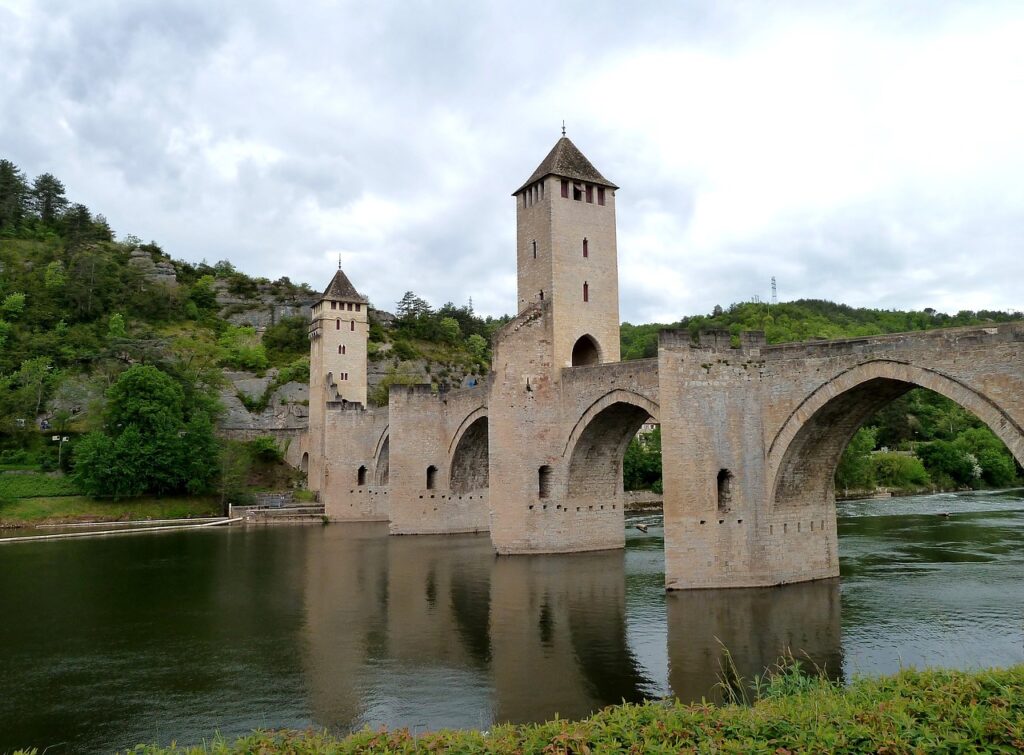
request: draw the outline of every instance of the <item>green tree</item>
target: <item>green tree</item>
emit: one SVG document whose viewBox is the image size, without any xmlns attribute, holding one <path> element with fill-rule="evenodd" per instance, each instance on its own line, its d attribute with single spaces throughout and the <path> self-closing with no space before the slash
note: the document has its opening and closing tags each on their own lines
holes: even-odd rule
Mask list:
<svg viewBox="0 0 1024 755">
<path fill-rule="evenodd" d="M 19 292 L 15 292 L 6 296 L 0 306 L 0 312 L 12 318 L 16 318 L 24 312 L 26 301 L 26 294 Z"/>
<path fill-rule="evenodd" d="M 954 442 L 954 446 L 963 453 L 972 455 L 982 470 L 981 478 L 986 485 L 993 487 L 1005 487 L 1015 484 L 1017 480 L 1016 467 L 1012 454 L 987 426 L 965 430 Z"/>
<path fill-rule="evenodd" d="M 44 277 L 44 284 L 47 289 L 55 290 L 63 288 L 66 282 L 66 276 L 63 264 L 59 261 L 53 261 L 48 264 L 45 270 Z"/>
<path fill-rule="evenodd" d="M 862 427 L 857 432 L 844 451 L 835 475 L 836 488 L 843 490 L 851 489 L 866 490 L 873 489 L 876 485 L 871 455 L 876 443 L 876 429 L 872 427 Z"/>
<path fill-rule="evenodd" d="M 112 313 L 109 319 L 107 334 L 107 339 L 122 339 L 126 337 L 127 333 L 125 319 L 123 315 L 119 313 Z"/>
<path fill-rule="evenodd" d="M 470 351 L 476 359 L 481 360 L 485 357 L 488 347 L 487 340 L 481 335 L 474 333 L 467 340 L 467 345 Z"/>
<path fill-rule="evenodd" d="M 249 370 L 265 370 L 269 363 L 265 348 L 256 335 L 254 328 L 247 326 L 242 327 L 228 326 L 220 338 L 218 342 L 224 352 L 224 361 L 226 365 L 236 369 Z"/>
<path fill-rule="evenodd" d="M 20 226 L 26 214 L 28 193 L 28 185 L 22 172 L 10 160 L 2 159 L 0 163 L 0 233 L 11 231 Z"/>
<path fill-rule="evenodd" d="M 442 338 L 450 343 L 456 343 L 461 337 L 462 333 L 458 322 L 455 318 L 449 317 L 442 317 L 439 323 L 439 328 Z"/>
<path fill-rule="evenodd" d="M 54 226 L 56 222 L 68 204 L 63 183 L 50 173 L 43 173 L 34 180 L 31 191 L 32 206 L 38 218 L 46 225 Z"/>
</svg>

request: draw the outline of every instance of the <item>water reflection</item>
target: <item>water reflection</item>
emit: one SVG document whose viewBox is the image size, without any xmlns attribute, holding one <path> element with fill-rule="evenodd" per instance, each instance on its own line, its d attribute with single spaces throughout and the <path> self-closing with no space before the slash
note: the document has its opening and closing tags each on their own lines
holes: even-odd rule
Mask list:
<svg viewBox="0 0 1024 755">
<path fill-rule="evenodd" d="M 627 530 L 625 551 L 561 556 L 495 557 L 487 536 L 388 537 L 385 524 L 239 529 L 15 545 L 0 550 L 0 752 L 30 745 L 53 752 L 109 752 L 141 742 L 198 742 L 217 731 L 231 738 L 257 727 L 328 727 L 338 732 L 383 724 L 417 730 L 582 716 L 610 703 L 673 694 L 687 701 L 714 696 L 724 646 L 729 649 L 739 675 L 751 679 L 788 651 L 836 674 L 891 672 L 908 663 L 974 666 L 1024 661 L 1021 632 L 1024 615 L 1024 504 L 1019 495 L 935 497 L 840 504 L 841 580 L 766 589 L 665 593 L 661 520 L 652 516 L 647 533 Z"/>
<path fill-rule="evenodd" d="M 667 596 L 669 679 L 673 693 L 683 701 L 695 701 L 704 698 L 721 700 L 722 694 L 718 682 L 735 674 L 749 683 L 784 656 L 791 655 L 811 669 L 822 669 L 833 678 L 841 678 L 843 663 L 839 580 L 831 579 L 780 587 L 716 591 L 710 590 L 674 592 Z"/>
</svg>

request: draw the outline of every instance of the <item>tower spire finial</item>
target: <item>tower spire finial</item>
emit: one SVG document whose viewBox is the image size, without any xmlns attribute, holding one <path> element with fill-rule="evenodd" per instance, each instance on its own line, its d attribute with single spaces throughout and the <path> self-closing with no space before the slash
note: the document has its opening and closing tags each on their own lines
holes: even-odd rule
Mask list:
<svg viewBox="0 0 1024 755">
<path fill-rule="evenodd" d="M 566 136 L 566 130 L 565 121 L 563 118 L 561 132 L 563 137 Z"/>
<path fill-rule="evenodd" d="M 341 270 L 342 266 L 342 256 L 340 252 L 338 255 L 338 270 Z"/>
</svg>

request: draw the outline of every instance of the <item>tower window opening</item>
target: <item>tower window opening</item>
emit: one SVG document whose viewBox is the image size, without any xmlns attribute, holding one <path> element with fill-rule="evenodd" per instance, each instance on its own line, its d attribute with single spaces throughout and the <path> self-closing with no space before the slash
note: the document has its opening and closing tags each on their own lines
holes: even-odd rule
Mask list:
<svg viewBox="0 0 1024 755">
<path fill-rule="evenodd" d="M 584 237 L 583 242 L 583 257 L 588 259 L 589 255 L 589 248 L 588 239 Z"/>
<path fill-rule="evenodd" d="M 342 354 L 343 353 L 343 349 L 342 345 L 339 345 L 338 348 L 338 354 Z"/>
<path fill-rule="evenodd" d="M 562 178 L 561 183 L 561 198 L 569 198 L 569 181 Z"/>
<path fill-rule="evenodd" d="M 331 304 L 331 310 L 336 309 L 336 302 L 332 301 Z"/>
<path fill-rule="evenodd" d="M 340 330 L 340 319 L 336 319 L 336 330 Z"/>
<path fill-rule="evenodd" d="M 351 321 L 350 322 L 350 331 L 354 331 L 355 329 L 355 321 L 353 320 Z"/>
<path fill-rule="evenodd" d="M 357 312 L 361 311 L 361 305 L 358 303 L 356 303 L 355 306 L 355 311 Z"/>
<path fill-rule="evenodd" d="M 358 467 L 357 474 L 357 486 L 365 486 L 366 484 L 367 469 L 365 465 Z"/>
<path fill-rule="evenodd" d="M 725 513 L 729 511 L 731 507 L 732 493 L 731 487 L 733 478 L 733 474 L 727 469 L 721 469 L 717 476 L 717 508 L 720 513 Z"/>
<path fill-rule="evenodd" d="M 539 197 L 542 201 L 544 198 L 544 181 L 539 182 Z"/>
<path fill-rule="evenodd" d="M 598 187 L 597 191 L 597 195 L 598 203 L 601 207 L 605 205 L 605 187 Z"/>
<path fill-rule="evenodd" d="M 551 481 L 552 472 L 551 467 L 547 465 L 542 465 L 538 471 L 538 494 L 539 498 L 548 498 L 550 495 Z"/>
<path fill-rule="evenodd" d="M 437 477 L 437 467 L 433 465 L 427 466 L 426 475 L 426 487 L 429 491 L 435 489 Z"/>
<path fill-rule="evenodd" d="M 347 302 L 347 311 L 353 311 L 353 303 L 349 302 L 348 304 Z"/>
<path fill-rule="evenodd" d="M 539 298 L 542 302 L 544 299 L 544 291 L 542 290 L 540 290 L 539 294 Z"/>
<path fill-rule="evenodd" d="M 340 348 L 340 353 L 344 355 L 346 354 L 346 347 L 345 345 L 341 345 Z"/>
<path fill-rule="evenodd" d="M 586 194 L 586 203 L 593 203 L 593 186 L 589 184 L 585 188 Z"/>
<path fill-rule="evenodd" d="M 583 197 L 583 193 L 581 184 L 577 183 L 573 183 L 573 199 L 576 201 L 581 201 Z"/>
<path fill-rule="evenodd" d="M 534 259 L 537 259 L 537 244 L 536 240 L 532 240 L 532 254 Z"/>
<path fill-rule="evenodd" d="M 585 281 L 583 285 L 583 302 L 589 302 L 589 284 Z"/>
</svg>

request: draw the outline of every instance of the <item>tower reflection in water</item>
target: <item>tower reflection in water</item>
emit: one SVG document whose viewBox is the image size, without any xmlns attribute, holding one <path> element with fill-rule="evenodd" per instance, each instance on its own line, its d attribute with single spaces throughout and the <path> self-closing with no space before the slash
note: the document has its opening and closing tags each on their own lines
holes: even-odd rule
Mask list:
<svg viewBox="0 0 1024 755">
<path fill-rule="evenodd" d="M 648 617 L 659 614 L 664 600 L 667 610 L 668 686 L 664 668 L 645 668 L 634 650 L 640 640 L 631 634 L 626 591 L 629 553 L 621 551 L 556 556 L 496 557 L 486 536 L 388 537 L 379 524 L 324 528 L 322 536 L 309 537 L 306 565 L 304 662 L 310 710 L 315 723 L 342 732 L 368 725 L 404 726 L 415 730 L 448 727 L 486 727 L 496 722 L 525 722 L 585 716 L 601 707 L 671 692 L 685 701 L 715 697 L 725 647 L 729 650 L 739 675 L 749 679 L 774 663 L 787 649 L 836 674 L 841 668 L 839 595 L 837 580 L 778 588 L 665 594 L 659 590 L 642 596 Z"/>
<path fill-rule="evenodd" d="M 670 593 L 666 596 L 669 664 L 669 681 L 673 694 L 684 702 L 706 699 L 720 701 L 724 698 L 721 683 L 742 680 L 748 694 L 752 692 L 751 681 L 789 654 L 811 673 L 819 669 L 835 680 L 842 676 L 841 609 L 838 578 L 770 588 L 684 591 Z"/>
</svg>

